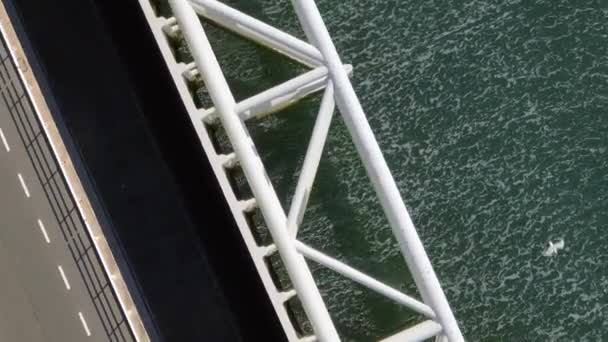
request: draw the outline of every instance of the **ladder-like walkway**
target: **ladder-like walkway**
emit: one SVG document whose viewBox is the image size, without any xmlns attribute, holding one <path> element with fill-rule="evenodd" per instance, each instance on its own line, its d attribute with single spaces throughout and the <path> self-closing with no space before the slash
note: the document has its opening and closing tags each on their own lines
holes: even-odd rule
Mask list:
<svg viewBox="0 0 608 342">
<path fill-rule="evenodd" d="M 168 0 L 175 17 L 165 18 L 157 16 L 149 0 L 139 0 L 178 88 L 205 151 L 210 161 L 287 335 L 291 341 L 339 341 L 340 339 L 305 259 L 310 259 L 407 307 L 426 318 L 423 322 L 385 339 L 385 341 L 420 341 L 435 337 L 439 341 L 459 342 L 464 340 L 458 325 L 380 149 L 349 79 L 350 66 L 342 63 L 314 0 L 292 0 L 292 4 L 309 42 L 301 40 L 215 0 Z M 299 241 L 297 235 L 316 174 L 336 105 L 346 125 L 421 295 L 421 300 L 409 296 Z M 323 97 L 292 202 L 287 213 L 282 207 L 260 157 L 244 123 L 275 112 L 319 91 L 323 91 Z M 257 43 L 266 46 L 311 68 L 308 72 L 237 103 L 228 85 L 201 23 L 200 16 Z M 298 297 L 314 330 L 314 336 L 299 336 L 285 309 L 285 302 L 294 296 Z M 265 258 L 278 252 L 295 289 L 281 292 L 272 281 Z M 256 208 L 260 210 L 274 242 L 268 246 L 259 246 L 253 238 L 245 216 Z M 227 172 L 237 164 L 242 168 L 254 197 L 246 201 L 238 200 L 231 186 Z M 188 89 L 188 80 L 197 74 L 202 78 L 215 107 L 198 109 Z M 228 154 L 218 154 L 206 126 L 222 125 L 235 152 Z M 186 64 L 177 61 L 168 41 L 176 34 L 183 35 L 194 59 L 194 63 Z"/>
</svg>

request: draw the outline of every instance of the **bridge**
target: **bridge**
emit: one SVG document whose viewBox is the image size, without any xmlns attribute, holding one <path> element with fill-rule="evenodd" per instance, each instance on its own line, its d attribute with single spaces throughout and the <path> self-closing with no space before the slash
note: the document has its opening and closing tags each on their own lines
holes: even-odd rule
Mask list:
<svg viewBox="0 0 608 342">
<path fill-rule="evenodd" d="M 297 38 L 216 0 L 168 0 L 169 16 L 148 0 L 125 2 L 118 5 L 64 0 L 64 6 L 27 0 L 5 2 L 0 14 L 2 29 L 2 106 L 0 110 L 0 180 L 3 200 L 0 237 L 1 272 L 9 276 L 0 291 L 5 310 L 0 315 L 0 337 L 9 341 L 79 341 L 248 340 L 337 341 L 341 340 L 306 260 L 314 261 L 408 308 L 420 316 L 419 323 L 387 337 L 383 341 L 464 341 L 462 334 L 348 78 L 354 67 L 342 62 L 313 0 L 294 0 L 292 4 L 308 40 Z M 298 240 L 298 235 L 335 111 L 344 120 L 422 298 L 404 293 Z M 244 122 L 263 119 L 305 98 L 320 95 L 320 107 L 291 203 L 285 211 Z M 205 20 L 303 64 L 310 71 L 237 103 L 200 21 Z M 278 255 L 292 286 L 286 289 L 276 285 L 276 269 L 267 260 Z M 253 215 L 261 216 L 272 240 L 263 244 L 254 237 Z M 244 174 L 252 197 L 240 197 L 231 175 L 237 169 Z M 192 83 L 203 82 L 212 104 L 204 107 L 193 98 Z M 184 40 L 193 60 L 179 60 L 173 47 L 176 39 Z M 217 151 L 216 130 L 224 130 L 232 150 Z M 301 303 L 303 315 L 293 315 L 294 299 Z M 224 232 L 209 227 L 227 227 Z"/>
</svg>

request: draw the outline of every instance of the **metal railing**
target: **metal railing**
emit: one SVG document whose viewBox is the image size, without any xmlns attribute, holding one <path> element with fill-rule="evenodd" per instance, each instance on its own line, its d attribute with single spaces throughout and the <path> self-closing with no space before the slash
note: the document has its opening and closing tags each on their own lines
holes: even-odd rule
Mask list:
<svg viewBox="0 0 608 342">
<path fill-rule="evenodd" d="M 305 259 L 310 259 L 419 313 L 427 320 L 390 337 L 386 341 L 407 340 L 419 341 L 435 336 L 439 339 L 454 342 L 465 341 L 391 174 L 349 79 L 350 66 L 342 64 L 314 0 L 292 0 L 292 4 L 310 44 L 215 0 L 168 0 L 174 16 L 162 23 L 164 33 L 170 35 L 180 31 L 186 41 L 194 60 L 193 64 L 182 67 L 182 75 L 197 73 L 201 76 L 215 107 L 191 111 L 191 117 L 203 144 L 210 139 L 200 126 L 220 120 L 234 150 L 234 154 L 215 156 L 209 156 L 212 163 L 220 161 L 223 168 L 227 160 L 238 160 L 253 194 L 254 198 L 233 212 L 255 205 L 260 209 L 274 243 L 261 253 L 265 256 L 278 251 L 305 312 L 313 327 L 315 336 L 307 336 L 301 340 L 339 341 L 340 339 Z M 297 235 L 314 181 L 336 105 L 341 114 L 378 197 L 422 298 L 417 300 L 297 240 Z M 244 122 L 270 114 L 294 103 L 298 100 L 321 90 L 324 92 L 297 186 L 288 213 L 284 211 Z M 313 70 L 263 92 L 237 103 L 228 85 L 201 23 L 199 15 L 225 28 L 304 64 Z M 145 11 L 149 9 L 149 5 L 140 0 Z M 259 253 L 249 246 L 254 257 Z M 154 29 L 158 21 L 150 23 Z M 275 305 L 280 316 L 281 310 Z"/>
</svg>

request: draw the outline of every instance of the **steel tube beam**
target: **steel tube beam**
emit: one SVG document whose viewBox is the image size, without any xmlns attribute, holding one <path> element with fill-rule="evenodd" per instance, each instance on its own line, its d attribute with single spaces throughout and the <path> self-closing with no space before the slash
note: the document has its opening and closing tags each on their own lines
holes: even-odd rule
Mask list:
<svg viewBox="0 0 608 342">
<path fill-rule="evenodd" d="M 318 251 L 308 246 L 301 242 L 296 241 L 296 249 L 306 257 L 323 265 L 347 278 L 352 280 L 413 310 L 424 315 L 429 318 L 434 319 L 435 315 L 432 309 L 427 305 L 411 297 L 406 295 L 395 289 L 382 283 L 375 279 L 341 262 Z"/>
<path fill-rule="evenodd" d="M 318 168 L 334 112 L 335 106 L 333 84 L 329 82 L 324 94 L 313 130 L 296 188 L 288 214 L 287 222 L 287 226 L 293 237 L 296 238 L 299 227 L 302 221 L 303 215 L 305 211 L 312 186 L 317 173 Z"/>
<path fill-rule="evenodd" d="M 322 89 L 326 86 L 328 79 L 327 69 L 324 67 L 319 67 L 271 88 L 237 103 L 236 110 L 242 120 L 248 120 L 255 117 L 260 118 L 278 111 L 286 107 L 295 103 L 305 97 Z M 215 118 L 215 107 L 205 110 L 205 115 L 211 115 Z M 352 66 L 346 65 L 345 67 L 347 72 L 352 72 Z"/>
<path fill-rule="evenodd" d="M 442 329 L 441 325 L 433 321 L 429 320 L 423 322 L 380 341 L 381 342 L 400 342 L 404 341 L 411 342 L 421 342 L 433 337 L 441 333 Z"/>
<path fill-rule="evenodd" d="M 314 46 L 243 13 L 215 0 L 190 0 L 196 12 L 201 15 L 232 31 L 250 39 L 260 44 L 275 50 L 310 67 L 315 67 L 323 65 L 323 59 L 319 51 Z"/>
<path fill-rule="evenodd" d="M 340 339 L 306 262 L 301 254 L 295 249 L 294 240 L 286 229 L 286 217 L 278 198 L 269 181 L 263 165 L 244 125 L 236 113 L 236 104 L 215 55 L 197 15 L 187 0 L 169 0 L 175 16 L 189 46 L 195 62 L 201 73 L 204 82 L 216 107 L 221 121 L 232 144 L 236 155 L 240 162 L 245 175 L 275 243 L 288 273 L 305 311 L 317 335 L 321 341 L 339 341 Z"/>
<path fill-rule="evenodd" d="M 308 72 L 242 101 L 237 104 L 237 111 L 243 120 L 247 120 L 253 117 L 259 117 L 278 111 L 310 94 L 323 89 L 327 83 L 327 69 L 324 67 L 319 67 Z"/>
<path fill-rule="evenodd" d="M 342 63 L 316 5 L 313 0 L 291 0 L 297 14 L 309 38 L 317 47 L 323 56 L 335 88 L 336 101 L 348 129 L 389 221 L 391 227 L 399 243 L 401 250 L 412 273 L 425 303 L 432 307 L 436 314 L 438 322 L 442 325 L 445 334 L 451 342 L 463 342 L 464 339 L 437 277 L 421 242 L 394 180 L 370 127 L 359 101 L 344 69 Z"/>
<path fill-rule="evenodd" d="M 241 119 L 246 121 L 254 117 L 261 117 L 273 113 L 290 105 L 304 97 L 324 88 L 327 83 L 328 76 L 326 67 L 318 67 L 303 74 L 239 102 L 236 106 L 236 110 Z M 214 106 L 206 111 L 206 115 L 216 115 Z"/>
</svg>

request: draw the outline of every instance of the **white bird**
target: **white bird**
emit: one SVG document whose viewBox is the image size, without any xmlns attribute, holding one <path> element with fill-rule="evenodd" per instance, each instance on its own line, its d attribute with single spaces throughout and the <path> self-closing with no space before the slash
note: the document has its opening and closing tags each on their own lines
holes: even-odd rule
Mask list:
<svg viewBox="0 0 608 342">
<path fill-rule="evenodd" d="M 557 255 L 559 250 L 564 248 L 564 242 L 562 238 L 554 242 L 550 241 L 548 243 L 548 247 L 544 250 L 543 255 L 543 256 L 550 257 Z"/>
</svg>

